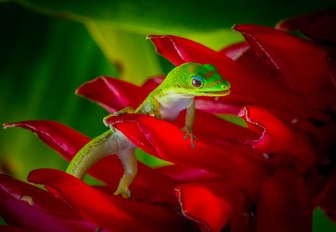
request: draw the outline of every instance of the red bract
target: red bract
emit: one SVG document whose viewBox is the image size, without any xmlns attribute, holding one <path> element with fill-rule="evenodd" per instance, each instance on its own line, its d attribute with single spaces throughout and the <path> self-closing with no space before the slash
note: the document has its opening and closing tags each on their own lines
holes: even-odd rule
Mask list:
<svg viewBox="0 0 336 232">
<path fill-rule="evenodd" d="M 30 185 L 14 179 L 5 175 L 0 175 L 1 184 L 0 193 L 1 216 L 10 224 L 23 228 L 30 229 L 36 231 L 93 231 L 96 226 L 93 224 L 83 220 L 78 214 L 73 211 L 74 210 L 61 200 L 57 198 L 50 193 Z"/>
<path fill-rule="evenodd" d="M 94 101 L 98 101 L 100 105 L 106 109 L 110 112 L 114 112 L 122 108 L 130 106 L 133 107 L 137 107 L 147 95 L 151 91 L 144 88 L 141 88 L 130 83 L 125 82 L 114 78 L 110 78 L 102 76 L 82 85 L 81 87 L 76 90 L 76 94 L 84 96 Z"/>
<path fill-rule="evenodd" d="M 336 11 L 336 7 L 332 7 L 334 8 L 325 9 L 315 12 L 304 15 L 300 17 L 284 20 L 277 24 L 276 27 L 278 29 L 288 31 L 299 31 L 301 32 L 310 38 L 315 40 L 320 43 L 323 43 L 327 45 L 331 45 L 336 43 L 336 34 L 335 30 L 336 24 L 335 17 Z"/>
<path fill-rule="evenodd" d="M 76 178 L 72 177 L 61 171 L 48 169 L 41 169 L 32 171 L 28 179 L 33 182 L 41 184 L 59 195 L 65 200 L 77 211 L 85 218 L 95 223 L 101 227 L 114 231 L 133 231 L 141 228 L 147 231 L 184 231 L 188 229 L 188 224 L 184 222 L 182 217 L 170 210 L 159 206 L 138 201 L 125 199 L 109 195 L 91 187 Z"/>
<path fill-rule="evenodd" d="M 287 82 L 290 87 L 305 95 L 307 101 L 311 102 L 311 104 L 317 104 L 321 107 L 328 106 L 335 106 L 334 96 L 335 86 L 333 86 L 328 72 L 326 55 L 327 53 L 323 47 L 319 47 L 312 43 L 296 37 L 284 32 L 278 31 L 274 29 L 261 26 L 251 25 L 238 25 L 233 28 L 242 33 L 253 51 L 258 55 L 263 58 L 282 74 L 283 79 Z"/>
<path fill-rule="evenodd" d="M 336 211 L 335 130 L 336 75 L 334 30 L 330 30 L 336 19 L 333 9 L 281 22 L 276 29 L 255 25 L 237 25 L 233 28 L 244 35 L 246 41 L 215 51 L 193 41 L 175 36 L 149 36 L 159 53 L 176 65 L 186 62 L 209 63 L 215 65 L 223 77 L 231 82 L 232 88 L 230 96 L 217 99 L 209 98 L 196 98 L 197 113 L 193 132 L 198 139 L 192 149 L 180 130 L 184 123 L 184 112 L 172 123 L 144 115 L 129 114 L 109 118 L 108 123 L 120 130 L 138 147 L 154 156 L 172 162 L 171 166 L 153 169 L 139 162 L 139 172 L 131 187 L 132 199 L 123 199 L 112 195 L 122 173 L 121 164 L 115 156 L 110 156 L 97 163 L 88 173 L 104 182 L 105 186 L 92 187 L 60 171 L 48 169 L 34 170 L 29 177 L 29 181 L 42 185 L 50 191 L 45 191 L 6 176 L 1 176 L 1 212 L 5 219 L 12 227 L 5 227 L 9 231 L 32 230 L 53 231 L 84 231 L 98 227 L 111 231 L 220 231 L 224 229 L 228 231 L 310 231 L 312 226 L 312 213 L 315 207 L 321 207 L 329 218 L 336 222 Z M 161 82 L 162 78 L 152 78 L 141 87 L 108 77 L 100 77 L 81 86 L 76 93 L 99 103 L 108 111 L 113 112 L 127 106 L 137 107 L 145 98 L 147 94 Z M 50 121 L 25 121 L 5 125 L 5 127 L 22 127 L 33 131 L 47 144 L 68 160 L 90 139 L 62 124 Z M 247 127 L 238 126 L 218 118 L 215 114 L 235 114 L 245 120 Z M 290 35 L 289 30 L 299 30 L 313 40 Z M 34 215 L 24 216 L 27 210 L 33 211 Z M 38 218 L 45 218 L 44 223 L 38 223 Z"/>
</svg>

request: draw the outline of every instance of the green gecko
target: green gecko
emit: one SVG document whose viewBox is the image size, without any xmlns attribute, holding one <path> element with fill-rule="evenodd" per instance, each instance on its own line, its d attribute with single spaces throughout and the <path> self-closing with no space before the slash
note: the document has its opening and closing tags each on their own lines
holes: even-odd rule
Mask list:
<svg viewBox="0 0 336 232">
<path fill-rule="evenodd" d="M 105 117 L 104 122 L 106 125 L 106 118 L 126 113 L 131 113 L 151 115 L 156 118 L 171 121 L 175 120 L 178 115 L 181 111 L 186 109 L 185 126 L 182 130 L 186 133 L 184 139 L 190 138 L 191 146 L 194 147 L 194 136 L 192 132 L 195 114 L 195 96 L 208 96 L 215 97 L 228 95 L 230 92 L 230 83 L 221 77 L 215 67 L 209 64 L 200 64 L 189 62 L 176 67 L 170 71 L 163 82 L 155 89 L 151 92 L 138 108 L 134 110 L 130 107 L 127 107 L 114 114 Z M 92 140 L 80 149 L 71 161 L 66 172 L 78 178 L 82 179 L 91 166 L 107 155 L 112 154 L 117 154 L 124 168 L 124 173 L 119 182 L 115 195 L 121 195 L 126 198 L 131 196 L 129 187 L 137 173 L 137 161 L 134 152 L 136 146 L 121 132 L 110 125 L 110 129 Z"/>
</svg>

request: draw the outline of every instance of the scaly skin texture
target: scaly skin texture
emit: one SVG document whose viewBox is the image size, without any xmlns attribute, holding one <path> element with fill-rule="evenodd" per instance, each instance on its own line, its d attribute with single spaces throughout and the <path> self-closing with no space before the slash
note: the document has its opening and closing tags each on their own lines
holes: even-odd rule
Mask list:
<svg viewBox="0 0 336 232">
<path fill-rule="evenodd" d="M 125 108 L 114 114 L 104 117 L 104 124 L 108 117 L 128 113 L 133 113 L 151 115 L 159 119 L 164 119 L 170 121 L 174 120 L 182 110 L 187 110 L 185 127 L 181 130 L 185 132 L 185 139 L 190 138 L 191 147 L 194 147 L 194 136 L 192 132 L 195 114 L 195 96 L 209 96 L 213 97 L 220 96 L 224 96 L 229 94 L 230 84 L 219 75 L 215 67 L 209 64 L 185 63 L 173 69 L 159 86 L 151 92 L 139 107 L 135 110 L 130 107 Z M 137 162 L 134 154 L 135 146 L 128 138 L 115 128 L 111 126 L 109 130 L 92 140 L 81 149 L 74 157 L 67 168 L 67 172 L 81 179 L 84 177 L 89 168 L 102 158 L 110 154 L 117 154 L 121 161 L 124 167 L 124 173 L 120 180 L 117 190 L 114 194 L 129 198 L 131 194 L 128 188 L 137 174 Z"/>
</svg>

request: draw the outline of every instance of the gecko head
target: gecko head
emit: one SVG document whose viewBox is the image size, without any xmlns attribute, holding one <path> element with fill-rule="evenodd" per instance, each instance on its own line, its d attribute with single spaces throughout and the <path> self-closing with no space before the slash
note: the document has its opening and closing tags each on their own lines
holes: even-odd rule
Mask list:
<svg viewBox="0 0 336 232">
<path fill-rule="evenodd" d="M 176 84 L 176 92 L 187 95 L 198 96 L 224 96 L 230 94 L 230 83 L 222 78 L 215 67 L 209 64 L 203 64 L 193 63 L 185 63 L 177 67 L 171 71 L 168 75 L 173 74 L 175 78 L 174 83 L 170 83 L 171 85 Z"/>
</svg>

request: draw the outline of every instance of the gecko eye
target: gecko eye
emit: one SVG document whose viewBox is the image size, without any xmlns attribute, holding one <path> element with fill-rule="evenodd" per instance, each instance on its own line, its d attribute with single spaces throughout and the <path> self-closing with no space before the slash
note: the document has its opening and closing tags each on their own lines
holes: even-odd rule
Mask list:
<svg viewBox="0 0 336 232">
<path fill-rule="evenodd" d="M 203 81 L 200 77 L 194 76 L 192 78 L 192 85 L 197 88 L 199 88 L 203 86 Z"/>
</svg>

